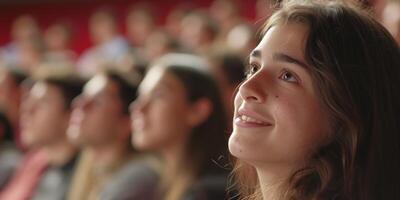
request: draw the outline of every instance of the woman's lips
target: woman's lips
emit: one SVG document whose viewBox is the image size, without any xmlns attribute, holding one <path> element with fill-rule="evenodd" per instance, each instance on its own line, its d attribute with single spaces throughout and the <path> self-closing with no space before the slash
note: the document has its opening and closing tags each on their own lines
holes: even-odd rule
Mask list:
<svg viewBox="0 0 400 200">
<path fill-rule="evenodd" d="M 263 119 L 256 113 L 252 111 L 246 110 L 239 110 L 234 120 L 235 125 L 242 127 L 263 127 L 272 126 L 272 123 L 269 122 Z"/>
</svg>

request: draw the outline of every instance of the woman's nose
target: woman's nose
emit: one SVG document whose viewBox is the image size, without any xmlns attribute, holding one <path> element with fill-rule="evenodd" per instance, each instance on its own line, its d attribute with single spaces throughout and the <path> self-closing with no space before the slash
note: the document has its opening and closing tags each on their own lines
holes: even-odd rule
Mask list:
<svg viewBox="0 0 400 200">
<path fill-rule="evenodd" d="M 256 103 L 264 103 L 266 100 L 268 95 L 266 91 L 267 91 L 266 84 L 268 84 L 266 79 L 267 79 L 266 75 L 260 73 L 256 73 L 258 74 L 255 74 L 240 85 L 239 90 L 239 94 L 244 101 Z"/>
</svg>

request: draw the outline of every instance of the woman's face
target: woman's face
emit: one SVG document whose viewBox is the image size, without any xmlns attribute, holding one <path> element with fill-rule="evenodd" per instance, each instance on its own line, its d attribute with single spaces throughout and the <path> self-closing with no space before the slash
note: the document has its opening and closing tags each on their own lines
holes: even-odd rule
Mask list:
<svg viewBox="0 0 400 200">
<path fill-rule="evenodd" d="M 39 147 L 53 144 L 66 139 L 65 133 L 67 128 L 70 114 L 69 110 L 65 108 L 65 101 L 60 88 L 58 86 L 44 82 L 35 83 L 30 92 L 29 96 L 22 109 L 21 118 L 21 136 L 24 143 L 30 147 Z"/>
<path fill-rule="evenodd" d="M 312 78 L 309 73 L 310 67 L 306 62 L 304 56 L 305 43 L 308 35 L 308 28 L 300 24 L 289 23 L 285 25 L 273 26 L 265 35 L 259 44 L 250 55 L 249 66 L 249 73 L 247 78 L 240 87 L 235 99 L 235 109 L 233 127 L 233 132 L 229 141 L 229 149 L 233 155 L 258 167 L 280 167 L 287 166 L 291 168 L 302 164 L 309 157 L 313 150 L 321 145 L 327 140 L 329 129 L 328 116 L 322 108 L 318 95 L 314 89 Z"/>
<path fill-rule="evenodd" d="M 153 67 L 148 73 L 139 87 L 139 97 L 131 106 L 131 114 L 133 134 L 132 135 L 133 145 L 137 148 L 143 150 L 150 150 L 163 151 L 163 150 L 180 146 L 186 141 L 190 131 L 190 126 L 187 121 L 187 117 L 190 110 L 190 105 L 187 100 L 185 88 L 181 82 L 171 73 L 159 67 Z"/>
</svg>

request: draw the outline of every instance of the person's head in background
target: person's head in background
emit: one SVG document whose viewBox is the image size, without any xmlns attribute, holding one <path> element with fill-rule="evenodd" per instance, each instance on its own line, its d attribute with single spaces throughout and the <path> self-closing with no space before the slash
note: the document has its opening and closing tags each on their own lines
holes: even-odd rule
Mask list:
<svg viewBox="0 0 400 200">
<path fill-rule="evenodd" d="M 7 54 L 3 58 L 6 63 L 13 65 L 20 68 L 28 73 L 32 72 L 35 67 L 39 65 L 42 60 L 43 54 L 45 50 L 43 40 L 39 26 L 33 17 L 29 15 L 22 15 L 15 20 L 12 26 L 11 34 L 13 41 L 12 40 L 14 46 L 7 50 Z"/>
<path fill-rule="evenodd" d="M 25 63 L 26 57 L 21 55 L 23 50 L 27 45 L 32 43 L 36 41 L 40 42 L 42 40 L 41 35 L 40 29 L 37 23 L 33 17 L 29 15 L 23 15 L 16 18 L 12 25 L 11 30 L 11 41 L 6 45 L 2 49 L 0 56 L 0 61 L 8 64 L 15 65 L 22 67 L 24 67 Z"/>
<path fill-rule="evenodd" d="M 172 52 L 178 52 L 180 49 L 180 45 L 178 41 L 174 38 L 167 32 L 164 30 L 160 29 L 152 32 L 147 38 L 145 44 L 143 48 L 143 53 L 146 58 L 149 62 L 151 62 L 163 55 Z"/>
<path fill-rule="evenodd" d="M 56 51 L 67 50 L 71 48 L 72 32 L 72 27 L 66 22 L 59 22 L 51 25 L 45 30 L 44 34 L 44 38 L 46 45 L 47 50 L 50 51 Z"/>
<path fill-rule="evenodd" d="M 398 45 L 400 46 L 400 1 L 398 0 L 389 0 L 383 12 L 382 17 L 382 23 L 388 30 L 396 40 Z"/>
<path fill-rule="evenodd" d="M 233 103 L 235 92 L 239 84 L 244 80 L 245 76 L 245 63 L 244 58 L 237 54 L 225 52 L 216 52 L 208 56 L 208 60 L 210 67 L 212 73 L 218 85 L 221 92 L 223 103 L 224 103 L 228 121 L 230 126 L 232 121 L 233 113 L 234 108 Z"/>
<path fill-rule="evenodd" d="M 73 37 L 73 30 L 71 25 L 66 21 L 60 21 L 50 25 L 44 32 L 44 39 L 46 47 L 46 52 L 44 60 L 48 61 L 63 62 L 74 62 L 77 57 L 76 53 L 71 50 L 71 45 Z"/>
<path fill-rule="evenodd" d="M 96 11 L 96 12 L 92 14 L 89 20 L 89 29 L 92 42 L 96 45 L 101 44 L 108 42 L 114 38 L 119 34 L 117 23 L 117 17 L 115 13 L 110 9 L 106 8 L 101 8 Z"/>
<path fill-rule="evenodd" d="M 179 38 L 180 42 L 184 48 L 186 48 L 190 51 L 197 53 L 203 54 L 209 52 L 218 34 L 218 27 L 214 20 L 204 11 L 200 10 L 194 10 L 183 18 L 181 26 L 181 32 Z"/>
<path fill-rule="evenodd" d="M 68 140 L 66 133 L 70 117 L 72 100 L 81 92 L 83 84 L 83 80 L 78 77 L 72 70 L 72 66 L 62 63 L 48 63 L 40 66 L 33 76 L 35 81 L 21 109 L 20 126 L 21 124 L 21 141 L 30 149 L 44 149 L 46 152 L 55 163 L 64 164 L 61 162 L 67 161 L 75 154 L 76 149 Z"/>
<path fill-rule="evenodd" d="M 34 73 L 34 72 L 39 65 L 44 61 L 45 45 L 43 39 L 44 38 L 32 38 L 25 40 L 19 44 L 19 58 L 18 65 L 25 71 L 30 74 Z"/>
<path fill-rule="evenodd" d="M 235 99 L 235 112 L 234 129 L 229 141 L 230 152 L 239 159 L 235 172 L 243 196 L 252 199 L 399 199 L 399 170 L 400 166 L 399 145 L 400 77 L 400 58 L 398 48 L 393 38 L 377 21 L 361 10 L 337 3 L 292 1 L 286 4 L 272 16 L 263 28 L 262 40 L 250 55 L 248 77 L 241 85 Z"/>
<path fill-rule="evenodd" d="M 226 36 L 231 29 L 243 21 L 241 14 L 240 3 L 242 2 L 235 0 L 214 0 L 209 9 L 211 16 L 215 19 L 218 24 L 219 28 L 220 26 L 220 32 L 219 30 L 220 37 L 226 37 Z"/>
<path fill-rule="evenodd" d="M 142 3 L 138 3 L 140 4 L 133 5 L 129 11 L 126 17 L 126 25 L 127 37 L 129 41 L 133 47 L 143 47 L 148 37 L 152 32 L 155 28 L 155 18 L 153 10 L 154 8 L 148 4 Z"/>
<path fill-rule="evenodd" d="M 8 65 L 4 65 L 0 67 L 0 107 L 12 125 L 15 131 L 17 128 L 19 123 L 19 119 L 20 107 L 22 96 L 21 84 L 27 77 L 26 73 L 17 67 Z"/>
<path fill-rule="evenodd" d="M 175 38 L 179 38 L 180 33 L 182 29 L 181 25 L 182 21 L 186 15 L 192 11 L 194 6 L 189 2 L 185 2 L 174 6 L 170 11 L 166 17 L 164 26 L 165 28 L 171 36 Z"/>
<path fill-rule="evenodd" d="M 107 70 L 97 74 L 85 84 L 82 94 L 75 99 L 73 105 L 73 110 L 68 131 L 68 136 L 71 141 L 82 148 L 91 150 L 98 161 L 101 162 L 100 158 L 108 162 L 113 162 L 116 160 L 125 159 L 131 149 L 130 140 L 130 131 L 129 105 L 136 97 L 137 79 L 133 80 L 129 73 L 122 73 L 112 70 Z"/>
<path fill-rule="evenodd" d="M 159 153 L 165 162 L 165 166 L 160 187 L 163 199 L 183 199 L 194 182 L 208 172 L 215 170 L 216 165 L 212 160 L 218 160 L 219 156 L 226 156 L 226 120 L 224 108 L 220 98 L 218 87 L 207 70 L 207 66 L 202 59 L 194 55 L 182 54 L 167 54 L 154 62 L 139 87 L 139 97 L 132 105 L 132 144 L 139 150 L 150 151 Z"/>
<path fill-rule="evenodd" d="M 41 32 L 39 26 L 36 21 L 32 16 L 28 15 L 21 15 L 23 16 L 19 16 L 13 23 L 12 26 L 11 35 L 14 42 L 20 42 L 34 38 L 42 37 L 41 36 Z"/>
</svg>

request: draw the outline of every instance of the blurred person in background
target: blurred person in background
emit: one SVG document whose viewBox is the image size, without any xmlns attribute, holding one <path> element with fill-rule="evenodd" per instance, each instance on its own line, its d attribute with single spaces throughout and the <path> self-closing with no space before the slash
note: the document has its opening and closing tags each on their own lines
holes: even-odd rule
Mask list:
<svg viewBox="0 0 400 200">
<path fill-rule="evenodd" d="M 233 105 L 234 95 L 239 84 L 244 80 L 245 76 L 245 69 L 244 58 L 237 54 L 226 52 L 216 52 L 207 56 L 210 68 L 213 75 L 218 85 L 221 92 L 222 98 L 225 108 L 227 115 L 227 127 L 228 127 L 227 131 L 230 132 L 232 128 L 233 110 L 234 109 Z"/>
<path fill-rule="evenodd" d="M 166 17 L 164 26 L 167 31 L 171 36 L 175 38 L 179 38 L 182 28 L 181 26 L 183 18 L 189 13 L 193 10 L 193 6 L 191 4 L 187 3 L 183 3 L 175 6 L 170 11 Z"/>
<path fill-rule="evenodd" d="M 216 23 L 205 11 L 199 10 L 194 10 L 183 18 L 181 25 L 181 32 L 179 38 L 179 40 L 182 46 L 189 51 L 199 54 L 205 54 L 210 51 L 213 47 L 215 41 L 218 34 L 218 27 Z"/>
<path fill-rule="evenodd" d="M 114 12 L 108 9 L 105 8 L 97 10 L 90 18 L 89 21 L 89 27 L 91 39 L 94 44 L 94 46 L 85 51 L 77 61 L 77 69 L 80 74 L 86 77 L 92 77 L 96 72 L 100 71 L 103 66 L 112 66 L 120 59 L 122 55 L 126 54 L 129 50 L 129 45 L 127 41 L 119 32 L 117 24 L 117 18 Z"/>
<path fill-rule="evenodd" d="M 62 63 L 53 63 L 48 65 L 41 65 L 33 76 L 35 82 L 30 92 L 21 109 L 21 138 L 24 143 L 29 149 L 19 166 L 6 186 L 0 193 L 0 200 L 6 200 L 10 199 L 17 200 L 24 200 L 31 199 L 50 200 L 65 199 L 66 192 L 69 187 L 70 178 L 73 171 L 77 154 L 77 148 L 68 141 L 66 134 L 70 116 L 72 101 L 81 91 L 83 81 L 73 73 L 70 66 L 66 66 Z"/>
<path fill-rule="evenodd" d="M 42 36 L 41 37 L 41 32 L 39 27 L 36 21 L 32 16 L 28 15 L 23 15 L 14 20 L 12 26 L 11 35 L 12 41 L 7 44 L 1 48 L 0 53 L 0 60 L 4 63 L 6 63 L 16 67 L 20 67 L 24 64 L 21 63 L 22 58 L 21 57 L 21 48 L 24 43 L 31 43 L 36 40 L 40 41 Z"/>
<path fill-rule="evenodd" d="M 150 34 L 146 40 L 143 50 L 143 53 L 149 62 L 151 62 L 163 55 L 168 53 L 175 52 L 179 52 L 181 49 L 179 42 L 174 38 L 167 32 L 165 30 L 159 29 L 154 31 Z"/>
<path fill-rule="evenodd" d="M 138 3 L 140 4 L 133 5 L 130 9 L 127 14 L 125 24 L 126 22 L 126 36 L 129 40 L 130 44 L 133 48 L 142 48 L 145 44 L 146 40 L 156 27 L 155 22 L 153 8 L 148 4 L 142 3 Z"/>
<path fill-rule="evenodd" d="M 74 62 L 77 57 L 76 53 L 71 50 L 71 44 L 73 36 L 73 31 L 71 25 L 66 22 L 56 22 L 47 28 L 44 33 L 44 40 L 46 45 L 46 49 L 45 60 L 47 61 L 70 62 Z"/>
<path fill-rule="evenodd" d="M 204 60 L 197 56 L 186 54 L 167 54 L 154 62 L 139 88 L 139 98 L 131 105 L 132 135 L 132 144 L 139 150 L 155 152 L 160 155 L 163 163 L 160 180 L 158 186 L 157 199 L 172 200 L 204 199 L 215 200 L 225 199 L 226 195 L 227 177 L 228 172 L 220 166 L 219 159 L 226 158 L 227 146 L 226 123 L 226 116 L 217 85 L 208 71 Z"/>
<path fill-rule="evenodd" d="M 241 15 L 240 4 L 239 6 L 240 1 L 234 0 L 214 0 L 209 9 L 209 12 L 211 16 L 216 22 L 218 24 L 219 30 L 217 38 L 218 43 L 221 43 L 223 46 L 226 42 L 226 39 L 229 32 L 235 27 L 240 24 L 244 23 L 244 20 Z"/>
<path fill-rule="evenodd" d="M 45 61 L 44 59 L 45 49 L 45 45 L 42 37 L 38 38 L 30 38 L 26 40 L 25 40 L 19 44 L 19 59 L 20 67 L 29 74 L 33 74 L 37 68 L 41 63 Z"/>
<path fill-rule="evenodd" d="M 153 189 L 158 177 L 152 168 L 153 160 L 139 154 L 135 152 L 130 144 L 131 132 L 129 113 L 129 105 L 136 97 L 138 81 L 132 74 L 119 72 L 114 70 L 107 70 L 97 74 L 87 82 L 81 95 L 75 99 L 70 124 L 68 130 L 68 135 L 71 141 L 80 146 L 84 153 L 73 179 L 73 185 L 67 199 L 73 200 L 80 199 L 90 200 L 135 199 L 152 199 Z"/>
</svg>

